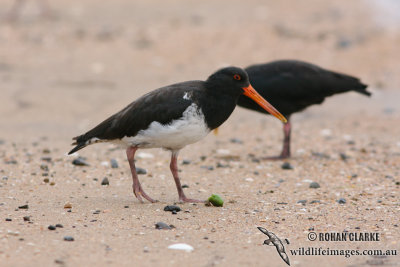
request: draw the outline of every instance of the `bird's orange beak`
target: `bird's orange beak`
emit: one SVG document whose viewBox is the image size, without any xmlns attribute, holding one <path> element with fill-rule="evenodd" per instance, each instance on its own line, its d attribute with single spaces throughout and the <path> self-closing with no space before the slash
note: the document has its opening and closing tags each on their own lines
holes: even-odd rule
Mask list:
<svg viewBox="0 0 400 267">
<path fill-rule="evenodd" d="M 250 85 L 248 87 L 244 87 L 241 89 L 244 89 L 244 93 L 243 94 L 248 97 L 255 101 L 255 102 L 268 112 L 280 120 L 284 123 L 287 123 L 287 119 L 277 110 L 268 102 L 260 95 L 258 94 L 254 88 Z"/>
</svg>

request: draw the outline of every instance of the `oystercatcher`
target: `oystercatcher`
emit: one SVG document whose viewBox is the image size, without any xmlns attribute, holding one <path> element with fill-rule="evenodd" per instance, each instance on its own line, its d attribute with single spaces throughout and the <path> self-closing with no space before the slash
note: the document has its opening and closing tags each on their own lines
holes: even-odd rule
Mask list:
<svg viewBox="0 0 400 267">
<path fill-rule="evenodd" d="M 170 169 L 175 181 L 180 201 L 187 202 L 202 202 L 197 200 L 187 198 L 183 192 L 178 174 L 177 159 L 179 150 L 189 144 L 195 143 L 205 137 L 209 132 L 222 124 L 230 115 L 236 106 L 239 96 L 243 94 L 253 100 L 266 110 L 285 123 L 286 120 L 280 113 L 254 90 L 250 84 L 247 73 L 242 69 L 235 67 L 228 67 L 220 70 L 211 75 L 206 81 L 189 81 L 175 84 L 160 88 L 146 94 L 130 104 L 119 112 L 113 115 L 86 133 L 73 138 L 75 147 L 68 153 L 71 154 L 91 144 L 102 142 L 112 142 L 120 144 L 126 147 L 126 152 L 131 171 L 133 182 L 133 191 L 136 197 L 143 203 L 142 197 L 151 202 L 156 202 L 145 193 L 137 177 L 134 160 L 135 151 L 142 148 L 163 148 L 172 152 L 170 165 Z"/>
<path fill-rule="evenodd" d="M 310 63 L 294 60 L 281 60 L 263 64 L 250 66 L 245 69 L 249 76 L 250 82 L 259 94 L 270 101 L 270 103 L 284 115 L 288 121 L 283 127 L 284 134 L 283 147 L 280 156 L 274 157 L 269 157 L 266 159 L 282 159 L 290 157 L 290 137 L 291 129 L 290 116 L 294 113 L 299 112 L 312 105 L 322 103 L 326 97 L 336 94 L 353 91 L 369 96 L 372 94 L 366 90 L 367 85 L 361 83 L 359 79 L 348 75 L 327 70 Z M 238 101 L 238 105 L 245 108 L 265 113 L 266 112 L 245 97 L 241 96 Z"/>
</svg>

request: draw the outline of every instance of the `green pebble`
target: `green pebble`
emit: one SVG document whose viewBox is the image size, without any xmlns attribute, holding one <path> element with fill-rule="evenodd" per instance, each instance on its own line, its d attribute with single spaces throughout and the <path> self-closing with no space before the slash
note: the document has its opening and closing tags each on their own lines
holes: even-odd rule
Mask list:
<svg viewBox="0 0 400 267">
<path fill-rule="evenodd" d="M 214 206 L 218 207 L 222 207 L 224 202 L 222 198 L 218 195 L 216 194 L 212 194 L 208 199 L 209 202 Z"/>
</svg>

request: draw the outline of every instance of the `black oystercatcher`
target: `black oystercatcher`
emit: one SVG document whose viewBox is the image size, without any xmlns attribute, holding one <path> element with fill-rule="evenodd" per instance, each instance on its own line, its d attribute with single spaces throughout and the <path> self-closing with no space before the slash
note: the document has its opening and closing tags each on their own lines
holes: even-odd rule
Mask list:
<svg viewBox="0 0 400 267">
<path fill-rule="evenodd" d="M 291 130 L 290 117 L 293 113 L 299 112 L 312 105 L 322 103 L 326 97 L 336 94 L 353 91 L 369 96 L 372 94 L 366 90 L 367 85 L 361 83 L 359 79 L 348 75 L 327 70 L 313 64 L 294 60 L 281 60 L 263 64 L 250 66 L 245 69 L 249 76 L 250 82 L 259 94 L 265 98 L 288 119 L 288 123 L 283 125 L 284 135 L 283 148 L 280 156 L 274 157 L 270 157 L 267 159 L 282 159 L 290 157 L 290 134 Z M 244 96 L 239 97 L 238 105 L 246 108 L 265 113 L 265 111 Z"/>
<path fill-rule="evenodd" d="M 222 124 L 231 115 L 241 94 L 252 99 L 265 109 L 276 117 L 285 122 L 286 120 L 281 114 L 255 91 L 250 84 L 247 73 L 242 69 L 234 67 L 229 67 L 220 70 L 211 75 L 206 81 L 191 81 L 170 85 L 153 91 L 141 97 L 119 112 L 113 115 L 85 134 L 73 138 L 75 147 L 68 154 L 72 154 L 88 145 L 100 142 L 114 142 L 124 145 L 131 170 L 133 181 L 133 191 L 136 197 L 142 202 L 142 196 L 149 201 L 154 202 L 144 191 L 138 179 L 135 168 L 134 157 L 136 150 L 142 148 L 163 148 L 172 151 L 170 167 L 176 184 L 180 201 L 187 202 L 201 202 L 197 200 L 187 198 L 183 192 L 178 174 L 177 159 L 178 153 L 184 146 L 197 142 L 206 136 L 209 132 Z"/>
</svg>

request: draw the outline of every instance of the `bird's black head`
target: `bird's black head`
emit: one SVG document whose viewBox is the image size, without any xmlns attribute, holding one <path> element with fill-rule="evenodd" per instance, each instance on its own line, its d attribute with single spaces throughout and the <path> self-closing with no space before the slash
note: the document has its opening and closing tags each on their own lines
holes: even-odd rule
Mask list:
<svg viewBox="0 0 400 267">
<path fill-rule="evenodd" d="M 227 67 L 217 71 L 210 76 L 206 81 L 209 86 L 208 88 L 212 90 L 217 90 L 219 92 L 235 96 L 238 96 L 244 93 L 244 88 L 250 86 L 249 78 L 247 74 L 243 69 L 236 67 Z"/>
<path fill-rule="evenodd" d="M 224 95 L 224 97 L 230 96 L 236 98 L 236 102 L 241 94 L 243 94 L 253 100 L 263 108 L 270 113 L 285 123 L 287 122 L 286 118 L 261 96 L 258 94 L 250 84 L 248 75 L 245 70 L 237 67 L 228 67 L 219 70 L 213 74 L 207 79 L 206 84 L 206 88 L 214 94 Z"/>
</svg>

